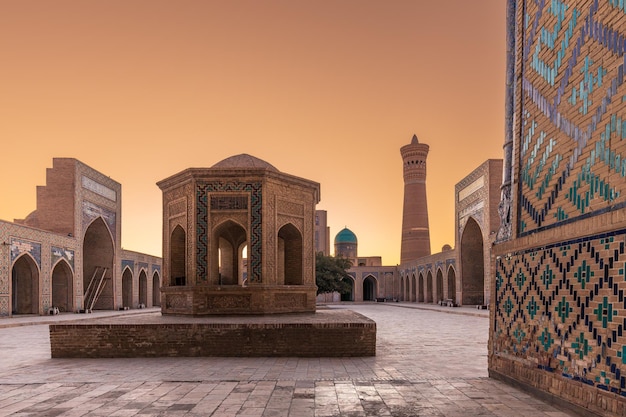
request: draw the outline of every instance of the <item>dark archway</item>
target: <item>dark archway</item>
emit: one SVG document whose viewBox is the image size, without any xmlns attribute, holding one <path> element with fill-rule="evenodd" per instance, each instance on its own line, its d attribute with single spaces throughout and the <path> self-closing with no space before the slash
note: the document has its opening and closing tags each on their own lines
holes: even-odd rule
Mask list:
<svg viewBox="0 0 626 417">
<path fill-rule="evenodd" d="M 456 294 L 456 275 L 454 270 L 452 266 L 450 266 L 448 270 L 448 298 L 452 300 L 455 304 L 457 303 Z"/>
<path fill-rule="evenodd" d="M 437 269 L 436 280 L 436 296 L 437 302 L 442 301 L 444 298 L 443 283 L 443 274 L 441 269 Z"/>
<path fill-rule="evenodd" d="M 52 306 L 58 308 L 60 312 L 70 312 L 74 310 L 73 305 L 73 273 L 68 263 L 64 260 L 60 260 L 53 269 L 52 274 Z"/>
<path fill-rule="evenodd" d="M 424 279 L 422 273 L 420 273 L 418 279 L 418 287 L 417 292 L 418 290 L 418 302 L 424 302 Z"/>
<path fill-rule="evenodd" d="M 143 307 L 147 307 L 148 303 L 148 298 L 147 296 L 148 294 L 147 275 L 144 269 L 142 269 L 139 275 L 139 304 L 143 304 Z"/>
<path fill-rule="evenodd" d="M 410 301 L 415 302 L 417 299 L 417 285 L 416 278 L 414 274 L 412 274 L 411 277 L 411 296 Z"/>
<path fill-rule="evenodd" d="M 278 232 L 278 254 L 279 258 L 278 267 L 278 283 L 284 282 L 285 285 L 303 285 L 303 240 L 300 232 L 293 224 L 285 224 Z"/>
<path fill-rule="evenodd" d="M 363 282 L 363 300 L 366 301 L 375 301 L 376 299 L 376 282 L 374 278 L 370 275 L 365 278 Z"/>
<path fill-rule="evenodd" d="M 172 232 L 170 239 L 170 268 L 169 272 L 170 276 L 170 286 L 183 286 L 187 284 L 186 279 L 186 233 L 180 225 L 177 225 Z"/>
<path fill-rule="evenodd" d="M 152 306 L 160 306 L 160 279 L 159 275 L 157 271 L 156 270 L 153 274 L 152 283 Z"/>
<path fill-rule="evenodd" d="M 406 299 L 406 281 L 405 277 L 401 277 L 400 280 L 400 292 L 399 301 L 405 301 Z"/>
<path fill-rule="evenodd" d="M 242 265 L 242 252 L 247 240 L 245 228 L 231 220 L 227 220 L 215 228 L 213 235 L 212 259 L 217 260 L 217 262 L 211 262 L 212 268 L 211 283 L 215 285 L 236 285 L 241 284 L 242 275 L 240 272 L 240 265 Z"/>
<path fill-rule="evenodd" d="M 90 224 L 85 233 L 83 244 L 83 288 L 85 309 L 114 309 L 113 269 L 114 251 L 113 239 L 110 231 L 103 219 L 99 217 Z"/>
<path fill-rule="evenodd" d="M 344 278 L 345 282 L 349 283 L 350 288 L 350 292 L 341 294 L 341 301 L 354 301 L 354 290 L 355 286 L 354 279 L 350 278 Z"/>
<path fill-rule="evenodd" d="M 467 305 L 484 305 L 484 265 L 483 242 L 483 236 L 479 225 L 473 218 L 469 218 L 463 231 L 461 242 L 461 274 L 462 304 Z"/>
<path fill-rule="evenodd" d="M 17 259 L 14 264 L 12 270 L 12 310 L 13 314 L 39 314 L 39 271 L 35 262 L 31 256 L 24 254 Z"/>
<path fill-rule="evenodd" d="M 132 270 L 128 267 L 124 269 L 122 276 L 122 306 L 125 308 L 132 308 L 133 304 L 132 286 L 133 278 Z"/>
<path fill-rule="evenodd" d="M 426 302 L 429 303 L 433 303 L 433 280 L 431 271 L 428 271 L 427 275 L 426 284 Z"/>
</svg>

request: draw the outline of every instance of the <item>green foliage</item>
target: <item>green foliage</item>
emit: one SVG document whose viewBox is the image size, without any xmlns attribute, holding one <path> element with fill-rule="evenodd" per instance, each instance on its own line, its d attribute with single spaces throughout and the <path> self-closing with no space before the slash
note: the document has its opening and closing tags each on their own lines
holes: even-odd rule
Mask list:
<svg viewBox="0 0 626 417">
<path fill-rule="evenodd" d="M 326 256 L 321 252 L 316 253 L 316 284 L 318 288 L 317 294 L 337 292 L 341 294 L 349 293 L 351 290 L 351 286 L 349 282 L 350 277 L 346 271 L 352 266 L 348 259 L 339 257 Z"/>
</svg>

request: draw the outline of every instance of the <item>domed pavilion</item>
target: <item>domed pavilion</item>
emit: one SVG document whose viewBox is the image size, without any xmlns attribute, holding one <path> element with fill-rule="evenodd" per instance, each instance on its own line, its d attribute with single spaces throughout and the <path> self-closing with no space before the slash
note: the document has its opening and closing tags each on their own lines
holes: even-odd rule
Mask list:
<svg viewBox="0 0 626 417">
<path fill-rule="evenodd" d="M 157 183 L 163 193 L 163 264 L 162 313 L 190 315 L 233 314 L 259 314 L 315 311 L 316 288 L 315 280 L 314 233 L 315 207 L 320 197 L 320 187 L 318 183 L 281 172 L 270 164 L 247 153 L 226 158 L 209 168 L 189 168 Z"/>
</svg>

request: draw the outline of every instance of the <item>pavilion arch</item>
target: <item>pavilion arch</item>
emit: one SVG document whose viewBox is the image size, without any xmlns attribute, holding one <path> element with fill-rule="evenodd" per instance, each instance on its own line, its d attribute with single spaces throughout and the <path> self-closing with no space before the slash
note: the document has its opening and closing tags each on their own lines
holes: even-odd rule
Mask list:
<svg viewBox="0 0 626 417">
<path fill-rule="evenodd" d="M 418 278 L 418 302 L 424 302 L 424 278 L 422 273 L 420 271 Z"/>
<path fill-rule="evenodd" d="M 301 232 L 292 223 L 288 223 L 279 228 L 277 241 L 278 247 L 278 275 L 277 282 L 287 285 L 303 285 L 303 240 Z"/>
<path fill-rule="evenodd" d="M 417 299 L 417 289 L 415 273 L 412 273 L 411 276 L 411 294 L 410 301 L 415 302 Z"/>
<path fill-rule="evenodd" d="M 243 254 L 243 249 L 247 243 L 247 236 L 246 229 L 238 223 L 229 219 L 218 225 L 213 231 L 212 248 L 210 257 L 213 261 L 211 264 L 211 284 L 216 285 L 235 285 L 242 284 L 243 276 L 243 272 L 241 269 Z"/>
<path fill-rule="evenodd" d="M 35 261 L 30 254 L 26 253 L 18 257 L 13 264 L 12 271 L 12 310 L 13 314 L 39 314 L 39 269 Z"/>
<path fill-rule="evenodd" d="M 363 301 L 375 301 L 377 296 L 377 282 L 376 278 L 369 274 L 363 281 Z"/>
<path fill-rule="evenodd" d="M 148 297 L 147 299 L 148 292 L 147 275 L 146 271 L 143 267 L 139 274 L 139 286 L 138 290 L 139 298 L 139 304 L 144 306 L 145 308 L 148 304 Z"/>
<path fill-rule="evenodd" d="M 152 306 L 160 306 L 160 276 L 158 271 L 154 271 L 153 273 L 152 280 Z"/>
<path fill-rule="evenodd" d="M 467 305 L 484 305 L 484 266 L 483 235 L 480 227 L 474 218 L 470 217 L 467 221 L 462 233 L 460 253 L 461 263 L 461 278 L 462 304 Z"/>
<path fill-rule="evenodd" d="M 433 280 L 432 273 L 430 270 L 427 272 L 426 285 L 426 303 L 432 303 L 434 302 L 433 295 Z"/>
<path fill-rule="evenodd" d="M 436 279 L 436 301 L 438 302 L 443 300 L 444 298 L 444 292 L 443 290 L 444 286 L 443 273 L 441 268 L 437 268 Z"/>
<path fill-rule="evenodd" d="M 407 290 L 406 286 L 407 279 L 405 276 L 401 276 L 400 281 L 400 290 L 399 301 L 405 301 L 406 299 Z"/>
<path fill-rule="evenodd" d="M 457 304 L 456 289 L 456 273 L 454 268 L 451 264 L 448 268 L 447 275 L 448 289 L 447 298 L 452 300 L 454 304 Z"/>
<path fill-rule="evenodd" d="M 103 287 L 92 309 L 114 309 L 114 285 L 113 280 L 114 246 L 112 233 L 102 217 L 99 217 L 92 221 L 86 230 L 83 241 L 83 291 L 85 297 L 91 299 L 91 295 L 88 291 L 89 285 L 93 280 L 92 293 L 96 289 L 100 280 Z"/>
<path fill-rule="evenodd" d="M 58 308 L 60 312 L 70 312 L 74 310 L 73 305 L 74 296 L 73 291 L 74 274 L 71 267 L 65 259 L 61 259 L 53 266 L 52 273 L 52 306 Z"/>
<path fill-rule="evenodd" d="M 354 301 L 354 296 L 355 290 L 354 292 L 355 287 L 355 283 L 354 279 L 350 276 L 348 277 L 344 277 L 343 280 L 344 280 L 348 283 L 350 287 L 350 291 L 348 293 L 342 294 L 341 295 L 341 301 Z"/>
<path fill-rule="evenodd" d="M 130 267 L 126 266 L 123 271 L 122 276 L 122 307 L 127 308 L 132 308 L 133 304 L 133 273 Z"/>
<path fill-rule="evenodd" d="M 182 286 L 187 285 L 186 274 L 186 233 L 181 225 L 176 225 L 172 231 L 170 238 L 170 252 L 169 260 L 170 266 L 169 270 L 170 276 L 170 286 Z"/>
</svg>

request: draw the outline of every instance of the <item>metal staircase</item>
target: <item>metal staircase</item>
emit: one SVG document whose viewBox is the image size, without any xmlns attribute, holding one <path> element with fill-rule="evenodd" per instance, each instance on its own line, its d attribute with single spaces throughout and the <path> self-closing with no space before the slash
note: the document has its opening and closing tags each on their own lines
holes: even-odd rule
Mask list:
<svg viewBox="0 0 626 417">
<path fill-rule="evenodd" d="M 95 268 L 89 284 L 84 294 L 84 307 L 86 313 L 91 313 L 93 309 L 105 286 L 106 280 L 105 275 L 109 268 L 96 266 Z"/>
</svg>

